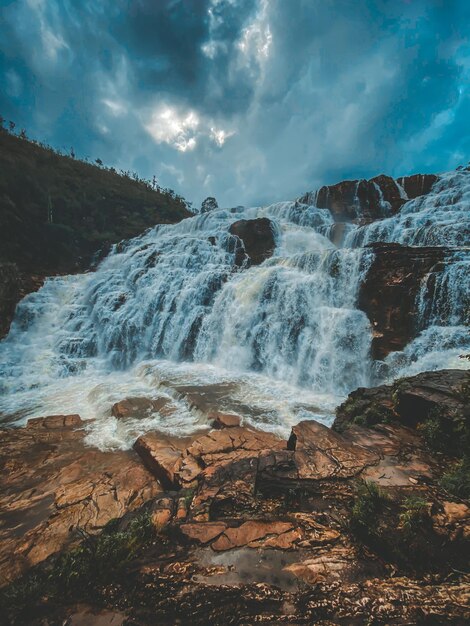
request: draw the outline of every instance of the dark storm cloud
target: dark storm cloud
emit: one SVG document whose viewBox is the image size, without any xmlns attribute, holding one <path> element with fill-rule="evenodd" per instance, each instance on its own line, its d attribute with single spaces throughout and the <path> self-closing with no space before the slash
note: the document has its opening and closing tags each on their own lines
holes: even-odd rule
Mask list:
<svg viewBox="0 0 470 626">
<path fill-rule="evenodd" d="M 197 202 L 209 194 L 228 204 L 255 203 L 293 197 L 314 186 L 348 177 L 371 176 L 383 171 L 397 175 L 414 171 L 446 170 L 468 159 L 469 137 L 468 131 L 470 54 L 467 33 L 470 22 L 470 7 L 466 0 L 229 0 L 113 0 L 70 2 L 55 0 L 0 1 L 2 29 L 0 42 L 1 114 L 27 128 L 30 134 L 59 146 L 73 146 L 78 153 L 149 176 L 156 172 L 162 184 L 171 186 Z"/>
</svg>

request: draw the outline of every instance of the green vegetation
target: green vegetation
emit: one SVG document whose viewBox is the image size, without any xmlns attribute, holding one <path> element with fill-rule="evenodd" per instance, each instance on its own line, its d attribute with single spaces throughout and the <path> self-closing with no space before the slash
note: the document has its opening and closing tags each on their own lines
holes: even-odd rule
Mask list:
<svg viewBox="0 0 470 626">
<path fill-rule="evenodd" d="M 428 518 L 428 505 L 427 501 L 417 496 L 408 496 L 400 506 L 402 511 L 399 516 L 400 523 L 400 527 L 404 530 L 405 534 L 409 536 L 419 532 Z"/>
<path fill-rule="evenodd" d="M 111 583 L 116 584 L 126 579 L 129 564 L 162 539 L 157 537 L 150 514 L 146 512 L 137 515 L 123 528 L 118 520 L 111 521 L 97 537 L 88 537 L 77 547 L 61 554 L 50 562 L 35 568 L 18 580 L 0 591 L 0 614 L 12 624 L 22 624 L 29 623 L 32 616 L 37 617 L 38 607 L 43 604 L 45 599 L 52 604 L 59 604 L 72 601 L 85 601 L 93 598 L 99 603 L 102 589 Z"/>
<path fill-rule="evenodd" d="M 376 485 L 369 482 L 360 482 L 358 486 L 350 521 L 350 530 L 355 537 L 386 561 L 394 563 L 406 571 L 422 574 L 427 571 L 446 571 L 447 563 L 460 562 L 464 568 L 465 556 L 458 542 L 447 542 L 434 530 L 430 513 L 430 504 L 418 494 L 408 495 L 402 498 L 389 496 Z"/>
<path fill-rule="evenodd" d="M 15 262 L 21 270 L 44 274 L 76 271 L 86 268 L 93 254 L 104 246 L 132 237 L 159 223 L 174 223 L 190 215 L 186 201 L 172 191 L 158 187 L 155 177 L 152 181 L 142 180 L 137 174 L 104 167 L 99 158 L 94 165 L 57 152 L 50 147 L 27 139 L 25 132 L 17 136 L 0 127 L 0 260 Z"/>
<path fill-rule="evenodd" d="M 390 423 L 392 420 L 392 411 L 381 405 L 372 404 L 360 414 L 352 418 L 352 423 L 362 426 L 366 426 L 369 427 L 381 423 Z"/>
<path fill-rule="evenodd" d="M 464 499 L 470 499 L 470 455 L 467 453 L 462 460 L 458 461 L 452 469 L 444 474 L 439 482 L 441 487 L 451 494 Z"/>
<path fill-rule="evenodd" d="M 366 539 L 372 536 L 375 528 L 377 527 L 379 515 L 383 512 L 387 499 L 385 495 L 374 482 L 363 481 L 358 484 L 357 491 L 351 514 L 351 528 L 354 533 L 359 536 Z"/>
</svg>

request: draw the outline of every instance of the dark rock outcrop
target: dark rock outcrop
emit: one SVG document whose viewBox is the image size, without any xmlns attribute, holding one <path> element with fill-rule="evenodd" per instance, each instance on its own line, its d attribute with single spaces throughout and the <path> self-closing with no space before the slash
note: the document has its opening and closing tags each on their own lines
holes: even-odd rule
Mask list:
<svg viewBox="0 0 470 626">
<path fill-rule="evenodd" d="M 314 204 L 320 208 L 330 209 L 336 222 L 350 221 L 359 219 L 369 221 L 395 214 L 406 201 L 428 193 L 438 177 L 430 174 L 403 177 L 396 180 L 388 176 L 380 175 L 369 180 L 359 180 L 343 181 L 334 185 L 323 186 L 316 192 L 310 192 L 301 197 L 300 201 L 307 204 Z"/>
<path fill-rule="evenodd" d="M 229 228 L 229 232 L 240 239 L 243 243 L 244 250 L 240 249 L 237 253 L 236 264 L 240 266 L 244 263 L 248 256 L 248 262 L 252 265 L 258 265 L 271 256 L 275 247 L 275 243 L 273 226 L 271 222 L 268 218 L 257 218 L 250 220 L 240 220 L 233 223 Z"/>
<path fill-rule="evenodd" d="M 373 328 L 372 355 L 374 359 L 383 359 L 392 351 L 402 350 L 409 341 L 417 335 L 417 298 L 423 277 L 432 270 L 439 271 L 438 263 L 446 259 L 446 248 L 434 247 L 407 247 L 392 243 L 377 243 L 370 246 L 374 253 L 374 259 L 361 286 L 358 299 L 358 305 L 368 316 Z"/>
<path fill-rule="evenodd" d="M 347 399 L 336 411 L 336 417 L 333 427 L 337 432 L 342 432 L 355 423 L 372 425 L 383 422 L 397 421 L 409 427 L 413 427 L 429 418 L 433 414 L 450 414 L 458 420 L 463 420 L 466 407 L 466 402 L 462 394 L 463 386 L 470 384 L 470 372 L 462 370 L 442 370 L 433 372 L 424 372 L 397 382 L 392 385 L 383 385 L 371 388 L 360 388 L 352 392 Z"/>
<path fill-rule="evenodd" d="M 15 311 L 16 305 L 19 300 L 20 288 L 20 275 L 17 266 L 12 263 L 0 263 L 0 340 L 8 333 L 13 316 Z"/>
</svg>

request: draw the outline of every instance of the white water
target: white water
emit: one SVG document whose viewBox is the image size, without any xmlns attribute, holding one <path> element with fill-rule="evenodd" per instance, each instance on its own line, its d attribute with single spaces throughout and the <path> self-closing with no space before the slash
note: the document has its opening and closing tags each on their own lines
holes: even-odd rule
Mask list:
<svg viewBox="0 0 470 626">
<path fill-rule="evenodd" d="M 22 423 L 33 415 L 77 412 L 84 418 L 95 418 L 88 426 L 90 443 L 103 447 L 129 447 L 137 435 L 152 428 L 182 435 L 208 425 L 205 416 L 194 410 L 177 389 L 182 385 L 229 385 L 224 403 L 235 408 L 250 423 L 286 436 L 294 422 L 311 417 L 331 424 L 334 407 L 354 388 L 376 382 L 377 365 L 370 361 L 371 330 L 366 314 L 356 308 L 357 292 L 372 260 L 372 252 L 362 246 L 372 241 L 399 241 L 416 245 L 463 245 L 470 205 L 470 172 L 443 175 L 429 196 L 405 203 L 399 215 L 360 228 L 348 223 L 344 247 L 336 248 L 331 241 L 333 218 L 328 210 L 289 201 L 262 208 L 219 210 L 194 217 L 172 226 L 161 226 L 115 248 L 94 274 L 48 279 L 42 289 L 21 301 L 8 338 L 0 343 L 0 410 L 10 422 Z M 469 363 L 458 356 L 470 350 L 468 332 L 469 252 L 461 249 L 436 278 L 431 275 L 423 282 L 419 301 L 421 334 L 401 353 L 394 353 L 387 358 L 388 377 L 448 366 L 465 367 Z M 236 220 L 269 216 L 274 226 L 276 248 L 273 257 L 257 267 L 238 269 L 234 263 L 238 240 L 228 233 L 229 225 Z M 113 403 L 129 396 L 159 397 L 168 395 L 177 409 L 170 415 L 154 414 L 140 420 L 119 421 L 109 415 Z"/>
</svg>

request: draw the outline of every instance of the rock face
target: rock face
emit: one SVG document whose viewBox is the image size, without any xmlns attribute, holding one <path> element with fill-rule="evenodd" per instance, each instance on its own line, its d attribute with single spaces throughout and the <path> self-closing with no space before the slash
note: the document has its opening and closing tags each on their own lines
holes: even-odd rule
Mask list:
<svg viewBox="0 0 470 626">
<path fill-rule="evenodd" d="M 467 404 L 462 394 L 462 388 L 470 383 L 470 373 L 462 370 L 442 370 L 435 372 L 424 372 L 391 385 L 383 385 L 373 388 L 360 388 L 351 393 L 346 401 L 337 410 L 337 415 L 333 427 L 337 432 L 342 432 L 352 424 L 365 421 L 372 424 L 387 420 L 399 421 L 406 426 L 413 427 L 429 418 L 433 413 L 444 414 L 449 414 L 458 419 L 464 419 L 464 413 L 467 409 Z"/>
<path fill-rule="evenodd" d="M 236 264 L 241 266 L 247 257 L 251 265 L 258 265 L 271 256 L 275 247 L 274 231 L 271 221 L 267 218 L 258 218 L 250 220 L 240 220 L 233 223 L 229 228 L 229 232 L 240 239 L 243 243 L 244 249 L 237 253 Z"/>
<path fill-rule="evenodd" d="M 137 508 L 162 490 L 133 452 L 102 452 L 84 445 L 84 424 L 77 414 L 34 419 L 25 428 L 1 430 L 0 470 L 2 477 L 0 492 L 0 586 L 9 580 L 80 538 L 76 531 L 79 529 L 88 533 L 96 533 L 111 519 L 120 517 L 130 510 Z"/>
<path fill-rule="evenodd" d="M 11 263 L 0 263 L 0 340 L 8 333 L 10 326 L 20 294 L 20 277 L 19 272 L 15 264 Z"/>
<path fill-rule="evenodd" d="M 369 221 L 395 214 L 406 201 L 428 193 L 437 179 L 436 175 L 421 174 L 396 179 L 383 175 L 367 180 L 343 181 L 337 184 L 322 187 L 315 193 L 310 192 L 299 198 L 301 202 L 328 209 L 332 212 L 335 221 L 340 222 L 361 219 Z"/>
<path fill-rule="evenodd" d="M 421 287 L 421 281 L 431 270 L 439 271 L 439 263 L 446 259 L 446 249 L 438 247 L 406 247 L 399 244 L 378 243 L 370 246 L 374 253 L 374 259 L 361 286 L 358 299 L 358 305 L 368 316 L 373 328 L 372 355 L 374 359 L 383 359 L 392 351 L 402 350 L 407 343 L 418 334 L 417 317 L 417 296 Z"/>
</svg>

